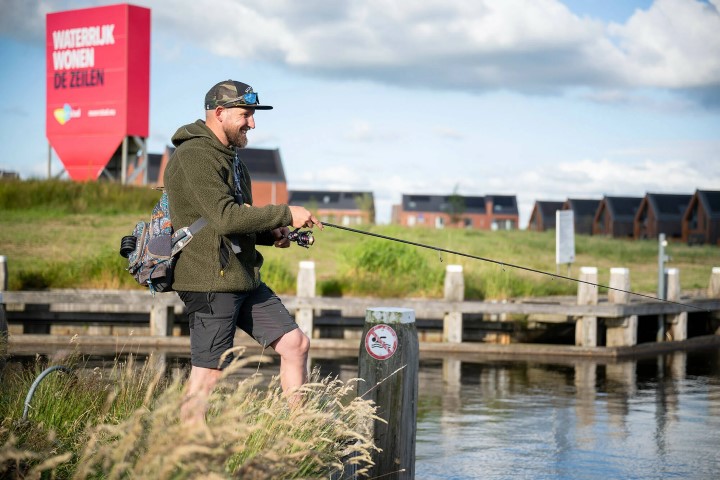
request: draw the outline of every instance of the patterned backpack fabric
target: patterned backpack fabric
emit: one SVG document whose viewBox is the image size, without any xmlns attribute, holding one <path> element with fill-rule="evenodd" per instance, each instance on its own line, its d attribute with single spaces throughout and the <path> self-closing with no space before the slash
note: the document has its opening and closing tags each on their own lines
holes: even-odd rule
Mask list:
<svg viewBox="0 0 720 480">
<path fill-rule="evenodd" d="M 181 228 L 175 231 L 171 222 L 167 193 L 163 191 L 162 196 L 153 209 L 150 222 L 139 221 L 130 236 L 122 237 L 120 255 L 128 259 L 128 265 L 127 269 L 139 284 L 148 287 L 152 293 L 172 291 L 173 275 L 174 266 L 177 259 L 177 255 L 185 245 L 189 243 L 197 232 L 205 226 L 207 222 L 202 217 L 189 227 Z"/>
</svg>

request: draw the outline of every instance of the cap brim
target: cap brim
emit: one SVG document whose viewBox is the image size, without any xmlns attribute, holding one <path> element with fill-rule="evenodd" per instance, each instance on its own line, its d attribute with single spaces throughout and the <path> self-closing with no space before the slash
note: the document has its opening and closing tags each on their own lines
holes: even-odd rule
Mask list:
<svg viewBox="0 0 720 480">
<path fill-rule="evenodd" d="M 232 104 L 226 105 L 223 107 L 228 108 L 233 107 L 246 108 L 250 109 L 250 108 L 258 110 L 269 110 L 273 109 L 273 107 L 268 105 L 258 105 L 260 104 L 249 105 L 241 103 L 236 103 L 238 104 Z"/>
</svg>

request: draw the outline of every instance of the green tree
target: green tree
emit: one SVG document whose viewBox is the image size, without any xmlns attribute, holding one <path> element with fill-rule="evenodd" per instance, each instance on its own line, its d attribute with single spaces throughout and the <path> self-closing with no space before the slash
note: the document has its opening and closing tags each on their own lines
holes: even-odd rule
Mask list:
<svg viewBox="0 0 720 480">
<path fill-rule="evenodd" d="M 465 201 L 463 196 L 458 194 L 458 186 L 456 185 L 453 190 L 453 193 L 449 196 L 448 201 L 449 205 L 448 209 L 448 213 L 450 217 L 451 224 L 456 225 L 460 223 L 463 215 L 465 211 Z"/>
<path fill-rule="evenodd" d="M 370 224 L 375 224 L 375 211 L 374 200 L 372 194 L 366 192 L 361 195 L 356 196 L 354 200 L 357 206 L 361 211 L 367 215 L 368 220 Z"/>
</svg>

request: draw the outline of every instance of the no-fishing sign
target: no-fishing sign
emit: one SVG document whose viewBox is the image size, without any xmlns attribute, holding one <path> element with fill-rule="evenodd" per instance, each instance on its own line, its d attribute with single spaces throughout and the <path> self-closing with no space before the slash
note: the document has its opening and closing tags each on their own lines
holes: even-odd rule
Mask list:
<svg viewBox="0 0 720 480">
<path fill-rule="evenodd" d="M 398 345 L 398 336 L 394 329 L 388 325 L 381 324 L 371 327 L 365 337 L 365 346 L 366 350 L 370 356 L 378 360 L 385 360 L 391 357 L 397 349 Z"/>
</svg>

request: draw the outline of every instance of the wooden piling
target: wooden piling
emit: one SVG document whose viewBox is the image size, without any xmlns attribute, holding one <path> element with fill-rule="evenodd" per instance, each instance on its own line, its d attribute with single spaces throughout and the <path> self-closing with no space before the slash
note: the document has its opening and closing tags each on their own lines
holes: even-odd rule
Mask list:
<svg viewBox="0 0 720 480">
<path fill-rule="evenodd" d="M 688 312 L 684 311 L 676 314 L 666 316 L 666 321 L 669 326 L 668 333 L 673 341 L 687 340 L 688 318 Z M 680 301 L 681 290 L 680 287 L 679 269 L 675 268 L 668 268 L 666 271 L 666 279 L 665 283 L 667 290 L 667 300 L 674 301 Z"/>
<path fill-rule="evenodd" d="M 606 320 L 606 347 L 633 346 L 637 344 L 638 315 L 631 315 L 625 317 L 615 318 Z M 610 277 L 610 287 L 618 290 L 609 290 L 608 295 L 608 302 L 618 304 L 628 304 L 630 299 L 630 273 L 628 268 L 611 268 Z"/>
<path fill-rule="evenodd" d="M 302 299 L 314 298 L 316 287 L 315 264 L 313 261 L 300 261 L 297 281 L 297 297 L 300 304 L 296 310 L 295 315 L 295 320 L 300 328 L 309 338 L 313 338 L 313 325 L 314 321 L 312 308 L 302 304 Z"/>
<path fill-rule="evenodd" d="M 3 292 L 7 290 L 8 284 L 8 280 L 6 256 L 0 254 L 0 371 L 4 365 L 7 349 L 8 326 L 3 297 Z"/>
<path fill-rule="evenodd" d="M 447 265 L 444 283 L 444 299 L 449 302 L 462 302 L 464 299 L 464 286 L 463 267 L 460 265 Z M 443 327 L 443 341 L 450 343 L 462 343 L 463 322 L 462 311 L 447 311 L 444 316 Z"/>
<path fill-rule="evenodd" d="M 169 302 L 167 297 L 163 294 L 160 294 L 153 299 L 150 314 L 150 334 L 153 336 L 172 336 L 173 332 L 175 315 L 174 312 L 174 306 Z"/>
<path fill-rule="evenodd" d="M 711 276 L 708 289 L 708 298 L 720 298 L 720 267 L 713 267 L 712 269 Z"/>
<path fill-rule="evenodd" d="M 596 267 L 581 267 L 579 280 L 586 283 L 578 283 L 577 305 L 598 305 L 598 272 Z M 598 338 L 597 331 L 597 316 L 583 316 L 577 319 L 575 329 L 575 342 L 576 346 L 596 347 Z"/>
<path fill-rule="evenodd" d="M 0 255 L 0 292 L 8 290 L 8 278 L 7 261 L 7 257 L 3 255 Z"/>
<path fill-rule="evenodd" d="M 358 383 L 358 396 L 375 401 L 378 406 L 377 416 L 383 420 L 375 420 L 373 427 L 375 444 L 382 450 L 373 455 L 374 465 L 368 473 L 368 478 L 399 479 L 413 479 L 414 475 L 418 386 L 419 348 L 414 310 L 405 308 L 380 307 L 367 309 L 359 357 L 359 376 L 363 381 Z"/>
</svg>

